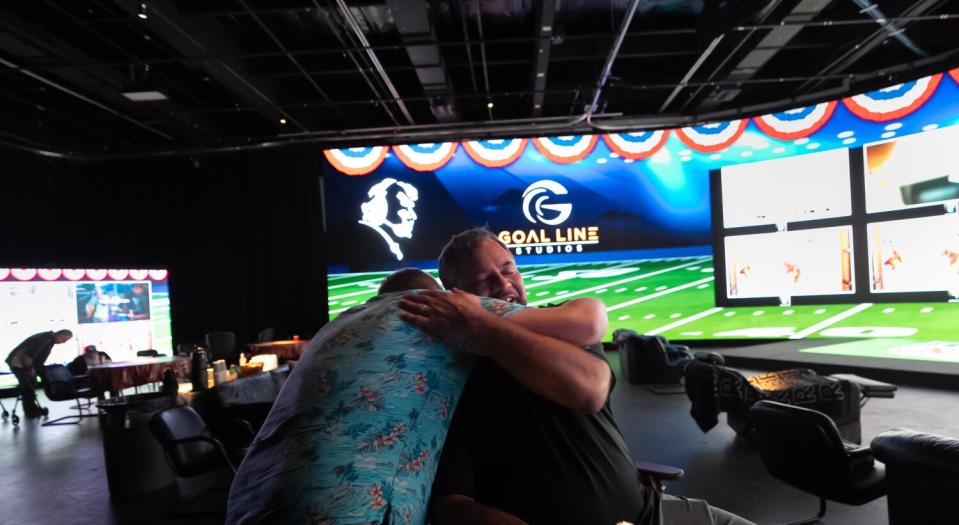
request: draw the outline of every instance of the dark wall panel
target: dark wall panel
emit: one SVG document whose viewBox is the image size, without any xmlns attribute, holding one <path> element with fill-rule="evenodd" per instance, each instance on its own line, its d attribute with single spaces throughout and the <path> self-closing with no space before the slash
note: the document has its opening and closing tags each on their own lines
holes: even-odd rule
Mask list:
<svg viewBox="0 0 959 525">
<path fill-rule="evenodd" d="M 326 288 L 319 178 L 323 166 L 319 149 L 289 147 L 276 150 L 91 162 L 55 160 L 0 150 L 0 266 L 113 267 L 167 267 L 170 271 L 174 342 L 197 342 L 210 330 L 234 330 L 242 343 L 254 339 L 259 328 L 275 326 L 278 337 L 311 336 L 326 320 Z"/>
</svg>

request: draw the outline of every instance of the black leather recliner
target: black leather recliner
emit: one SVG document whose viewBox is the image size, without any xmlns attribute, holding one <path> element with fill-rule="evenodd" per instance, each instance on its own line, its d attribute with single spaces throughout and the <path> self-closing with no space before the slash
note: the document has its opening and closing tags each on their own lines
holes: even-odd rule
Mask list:
<svg viewBox="0 0 959 525">
<path fill-rule="evenodd" d="M 687 346 L 671 344 L 663 337 L 641 335 L 631 330 L 619 329 L 614 332 L 613 341 L 617 346 L 622 374 L 629 383 L 656 384 L 679 383 L 686 365 L 694 356 Z"/>
<path fill-rule="evenodd" d="M 749 417 L 757 431 L 761 457 L 771 475 L 793 486 L 820 498 L 820 511 L 815 517 L 792 523 L 796 525 L 816 522 L 826 513 L 826 499 L 849 505 L 862 505 L 886 494 L 886 479 L 884 465 L 875 462 L 870 447 L 863 447 L 843 441 L 834 422 L 823 413 L 801 407 L 764 400 L 756 403 L 749 409 Z"/>
<path fill-rule="evenodd" d="M 737 370 L 720 365 L 709 364 L 697 359 L 687 366 L 685 372 L 685 391 L 692 404 L 690 414 L 704 433 L 717 425 L 719 412 L 727 412 L 727 422 L 739 437 L 748 441 L 753 439 L 755 432 L 749 417 L 749 409 L 759 400 L 770 400 L 804 407 L 825 413 L 835 422 L 844 440 L 854 443 L 861 443 L 860 404 L 862 396 L 859 385 L 849 380 L 819 375 L 808 369 L 789 369 L 745 377 Z"/>
<path fill-rule="evenodd" d="M 882 433 L 873 440 L 871 446 L 875 457 L 885 464 L 888 489 L 888 512 L 890 525 L 903 525 L 943 523 L 953 522 L 959 514 L 959 439 L 933 434 L 920 433 L 907 429 L 896 429 Z"/>
</svg>

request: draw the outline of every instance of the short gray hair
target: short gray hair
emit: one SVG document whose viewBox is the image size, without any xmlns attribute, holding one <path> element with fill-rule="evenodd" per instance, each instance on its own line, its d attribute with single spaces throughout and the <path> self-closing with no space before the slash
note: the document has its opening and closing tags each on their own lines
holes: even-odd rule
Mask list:
<svg viewBox="0 0 959 525">
<path fill-rule="evenodd" d="M 439 257 L 439 276 L 444 286 L 448 289 L 455 287 L 463 288 L 466 277 L 462 272 L 471 262 L 474 252 L 481 243 L 486 240 L 492 240 L 499 244 L 506 252 L 512 255 L 505 243 L 486 227 L 477 227 L 459 233 L 453 236 L 443 249 Z"/>
</svg>

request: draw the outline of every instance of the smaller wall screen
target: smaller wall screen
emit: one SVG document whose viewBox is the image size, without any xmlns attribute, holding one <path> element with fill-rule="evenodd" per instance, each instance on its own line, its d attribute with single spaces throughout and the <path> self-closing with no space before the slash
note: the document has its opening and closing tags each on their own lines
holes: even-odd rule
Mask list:
<svg viewBox="0 0 959 525">
<path fill-rule="evenodd" d="M 55 345 L 46 363 L 64 363 L 73 360 L 85 346 L 92 344 L 115 360 L 134 359 L 138 350 L 153 349 L 171 356 L 172 350 L 168 274 L 166 270 L 88 269 L 0 269 L 0 311 L 4 312 L 0 324 L 0 353 L 7 354 L 26 338 L 39 332 L 69 329 L 75 336 L 65 344 Z M 8 371 L 6 363 L 0 359 L 0 371 Z"/>
</svg>

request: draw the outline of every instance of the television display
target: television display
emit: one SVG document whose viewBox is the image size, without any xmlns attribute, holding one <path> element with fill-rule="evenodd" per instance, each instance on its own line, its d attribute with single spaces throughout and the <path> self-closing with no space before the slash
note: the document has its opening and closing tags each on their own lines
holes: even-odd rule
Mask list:
<svg viewBox="0 0 959 525">
<path fill-rule="evenodd" d="M 854 293 L 852 245 L 852 231 L 850 226 L 725 237 L 726 291 L 728 298 L 782 297 L 787 298 L 798 296 L 848 294 Z"/>
<path fill-rule="evenodd" d="M 723 214 L 723 228 L 732 228 L 822 219 L 847 216 L 851 215 L 851 195 L 848 151 L 844 148 L 816 153 L 723 167 L 721 171 Z"/>
<path fill-rule="evenodd" d="M 946 291 L 959 298 L 959 215 L 953 213 L 941 215 L 872 223 L 867 226 L 869 252 L 871 289 L 875 293 Z"/>
<path fill-rule="evenodd" d="M 874 213 L 912 208 L 959 200 L 959 129 L 954 126 L 870 144 L 864 147 L 866 201 L 867 212 Z"/>
<path fill-rule="evenodd" d="M 138 350 L 153 349 L 172 356 L 168 271 L 160 269 L 6 269 L 0 268 L 0 309 L 4 314 L 0 322 L 0 352 L 8 353 L 27 337 L 39 332 L 63 329 L 70 329 L 75 335 L 70 341 L 54 346 L 47 363 L 65 363 L 74 359 L 86 345 L 94 345 L 115 360 L 134 359 Z M 0 371 L 8 371 L 6 363 L 0 360 Z"/>
</svg>

